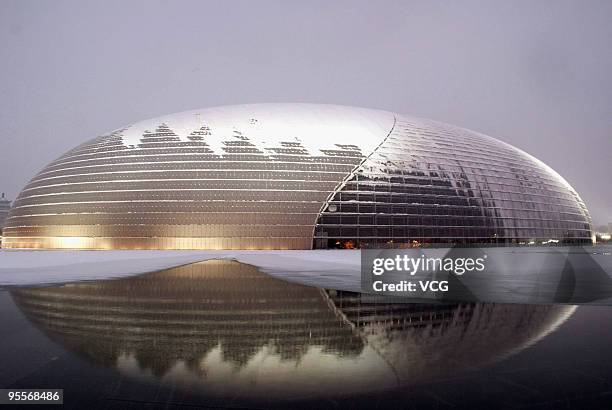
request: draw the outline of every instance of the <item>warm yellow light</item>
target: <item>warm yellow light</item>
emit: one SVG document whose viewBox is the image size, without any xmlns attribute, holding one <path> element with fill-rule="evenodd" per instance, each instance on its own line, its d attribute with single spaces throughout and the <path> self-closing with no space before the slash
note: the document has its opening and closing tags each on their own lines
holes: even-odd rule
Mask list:
<svg viewBox="0 0 612 410">
<path fill-rule="evenodd" d="M 57 237 L 52 240 L 58 245 L 57 248 L 72 249 L 81 249 L 90 247 L 89 238 L 85 237 Z"/>
</svg>

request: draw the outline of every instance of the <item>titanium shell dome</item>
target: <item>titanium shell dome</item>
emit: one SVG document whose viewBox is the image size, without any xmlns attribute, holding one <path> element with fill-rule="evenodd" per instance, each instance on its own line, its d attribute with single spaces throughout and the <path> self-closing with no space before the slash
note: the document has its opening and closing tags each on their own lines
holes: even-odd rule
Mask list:
<svg viewBox="0 0 612 410">
<path fill-rule="evenodd" d="M 406 246 L 416 243 L 475 243 L 518 244 L 534 242 L 591 243 L 591 220 L 585 205 L 573 188 L 553 170 L 527 153 L 490 137 L 450 125 L 377 110 L 329 105 L 305 104 L 254 104 L 211 108 L 174 114 L 140 122 L 87 141 L 49 164 L 29 182 L 16 199 L 5 226 L 3 246 L 7 248 L 142 249 L 309 249 L 313 248 Z"/>
</svg>

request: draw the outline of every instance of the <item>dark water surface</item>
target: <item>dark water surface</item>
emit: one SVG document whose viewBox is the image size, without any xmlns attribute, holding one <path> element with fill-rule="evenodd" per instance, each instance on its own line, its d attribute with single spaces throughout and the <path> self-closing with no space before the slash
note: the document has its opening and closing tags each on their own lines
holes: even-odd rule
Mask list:
<svg viewBox="0 0 612 410">
<path fill-rule="evenodd" d="M 3 329 L 0 341 L 0 386 L 7 388 L 63 388 L 65 407 L 76 409 L 239 408 L 300 408 L 533 409 L 612 409 L 612 307 L 554 305 L 517 305 L 482 303 L 444 304 L 410 304 L 294 284 L 269 277 L 250 266 L 228 261 L 209 261 L 131 278 L 42 288 L 25 288 L 0 292 L 0 323 Z"/>
</svg>

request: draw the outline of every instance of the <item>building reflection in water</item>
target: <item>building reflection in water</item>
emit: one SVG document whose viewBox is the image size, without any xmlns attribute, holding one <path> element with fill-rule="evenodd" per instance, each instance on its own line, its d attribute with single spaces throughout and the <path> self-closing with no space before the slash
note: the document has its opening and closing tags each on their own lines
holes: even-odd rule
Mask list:
<svg viewBox="0 0 612 410">
<path fill-rule="evenodd" d="M 129 376 L 167 383 L 208 394 L 277 398 L 311 397 L 360 393 L 429 381 L 479 367 L 503 358 L 536 342 L 564 322 L 575 311 L 573 306 L 542 306 L 485 304 L 409 304 L 352 293 L 323 290 L 274 279 L 249 266 L 230 261 L 209 261 L 126 279 L 12 291 L 12 298 L 29 319 L 55 342 L 97 364 L 112 367 Z"/>
</svg>

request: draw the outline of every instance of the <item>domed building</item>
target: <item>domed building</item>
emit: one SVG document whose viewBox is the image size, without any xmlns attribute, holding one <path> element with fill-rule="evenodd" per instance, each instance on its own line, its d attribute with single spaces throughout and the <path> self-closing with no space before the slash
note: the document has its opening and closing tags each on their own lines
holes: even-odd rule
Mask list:
<svg viewBox="0 0 612 410">
<path fill-rule="evenodd" d="M 179 113 L 140 122 L 87 141 L 49 164 L 28 183 L 16 200 L 6 222 L 3 247 L 11 248 L 138 249 L 302 249 L 340 247 L 403 247 L 430 244 L 518 244 L 551 243 L 578 244 L 591 242 L 591 220 L 585 205 L 575 190 L 557 173 L 537 159 L 512 146 L 482 134 L 438 122 L 375 110 L 329 105 L 303 104 L 257 104 L 211 108 Z"/>
</svg>

